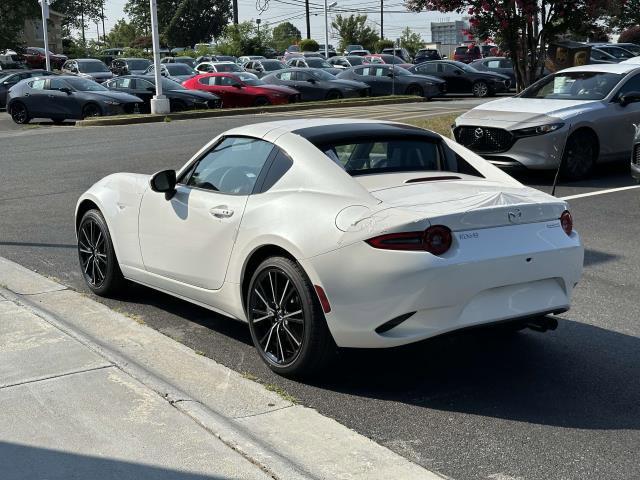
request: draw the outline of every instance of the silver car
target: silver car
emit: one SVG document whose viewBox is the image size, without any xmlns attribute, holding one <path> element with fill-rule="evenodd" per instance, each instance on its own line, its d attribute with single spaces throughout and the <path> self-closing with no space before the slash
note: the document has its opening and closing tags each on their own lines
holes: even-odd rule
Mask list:
<svg viewBox="0 0 640 480">
<path fill-rule="evenodd" d="M 631 173 L 633 178 L 640 182 L 640 122 L 636 127 L 636 133 L 633 146 L 631 161 Z"/>
<path fill-rule="evenodd" d="M 562 172 L 565 178 L 584 178 L 591 173 L 596 163 L 628 159 L 635 130 L 633 125 L 640 122 L 640 65 L 622 63 L 606 65 L 588 65 L 566 69 L 542 79 L 515 97 L 501 99 L 479 105 L 456 119 L 453 132 L 457 141 L 498 166 L 507 168 L 524 167 L 531 169 L 557 169 L 562 158 Z"/>
</svg>

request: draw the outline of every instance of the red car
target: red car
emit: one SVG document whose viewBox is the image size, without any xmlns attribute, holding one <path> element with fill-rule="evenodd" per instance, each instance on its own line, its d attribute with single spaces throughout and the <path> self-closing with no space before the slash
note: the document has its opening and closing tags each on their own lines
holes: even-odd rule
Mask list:
<svg viewBox="0 0 640 480">
<path fill-rule="evenodd" d="M 29 47 L 25 49 L 24 56 L 28 67 L 34 69 L 42 69 L 46 68 L 45 50 L 43 48 L 35 47 Z M 69 58 L 65 55 L 61 55 L 50 52 L 49 53 L 51 68 L 60 69 L 64 63 Z"/>
<path fill-rule="evenodd" d="M 254 75 L 246 72 L 238 72 L 234 73 L 208 73 L 197 75 L 183 82 L 182 85 L 189 89 L 201 90 L 216 94 L 222 98 L 222 108 L 237 107 L 243 107 L 286 104 L 300 101 L 300 93 L 296 90 L 285 86 L 271 85 L 265 83 Z"/>
<path fill-rule="evenodd" d="M 470 44 L 457 47 L 454 53 L 453 60 L 465 63 L 469 63 L 475 60 L 482 58 L 482 53 L 480 47 L 474 44 Z"/>
</svg>

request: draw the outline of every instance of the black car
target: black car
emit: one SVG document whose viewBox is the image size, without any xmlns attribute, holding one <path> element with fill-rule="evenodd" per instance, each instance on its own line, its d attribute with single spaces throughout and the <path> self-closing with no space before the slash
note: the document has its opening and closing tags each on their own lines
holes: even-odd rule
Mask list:
<svg viewBox="0 0 640 480">
<path fill-rule="evenodd" d="M 117 58 L 112 61 L 110 69 L 114 75 L 118 76 L 121 75 L 140 75 L 153 63 L 149 60 L 144 58 Z"/>
<path fill-rule="evenodd" d="M 33 118 L 49 118 L 55 122 L 61 122 L 65 119 L 83 119 L 89 117 L 105 115 L 115 115 L 134 112 L 137 105 L 141 104 L 142 100 L 135 96 L 125 93 L 111 91 L 94 81 L 76 76 L 47 76 L 23 80 L 9 90 L 7 97 L 7 110 L 17 124 L 27 123 Z"/>
<path fill-rule="evenodd" d="M 0 71 L 0 108 L 5 108 L 6 104 L 6 99 L 8 90 L 22 80 L 38 76 L 44 76 L 55 75 L 51 72 L 46 70 L 27 70 L 19 69 L 17 70 L 4 70 Z"/>
<path fill-rule="evenodd" d="M 445 60 L 431 61 L 412 66 L 409 70 L 413 73 L 437 77 L 447 82 L 447 93 L 471 93 L 477 97 L 483 97 L 492 96 L 498 93 L 508 91 L 511 85 L 511 81 L 508 76 L 496 73 L 488 72 L 482 72 L 464 63 L 455 61 Z"/>
<path fill-rule="evenodd" d="M 424 48 L 426 49 L 421 49 L 417 52 L 413 62 L 414 64 L 418 64 L 422 63 L 426 61 L 437 60 L 441 60 L 442 58 L 438 50 L 434 49 Z"/>
<path fill-rule="evenodd" d="M 300 92 L 302 101 L 346 98 L 353 97 L 364 97 L 369 95 L 369 86 L 364 83 L 356 81 L 341 79 L 322 70 L 309 68 L 288 68 L 263 77 L 263 81 L 268 84 L 281 85 L 293 88 Z"/>
<path fill-rule="evenodd" d="M 338 78 L 342 79 L 355 80 L 363 82 L 371 86 L 371 96 L 396 95 L 412 95 L 421 96 L 429 99 L 446 93 L 445 82 L 439 79 L 422 75 L 416 75 L 401 67 L 392 65 L 382 64 L 366 64 L 345 70 L 338 74 Z"/>
<path fill-rule="evenodd" d="M 61 73 L 68 75 L 75 75 L 101 83 L 113 77 L 113 74 L 101 60 L 93 59 L 72 59 L 65 62 L 61 69 Z"/>
<path fill-rule="evenodd" d="M 243 67 L 246 71 L 255 75 L 259 78 L 263 77 L 275 71 L 283 69 L 288 67 L 284 63 L 278 60 L 272 59 L 259 59 L 255 60 L 251 60 L 244 64 Z"/>
<path fill-rule="evenodd" d="M 216 95 L 207 92 L 187 89 L 180 84 L 172 80 L 162 77 L 162 93 L 170 100 L 170 108 L 172 112 L 180 111 L 188 109 L 196 109 L 221 108 L 221 99 Z M 105 86 L 111 90 L 128 93 L 140 98 L 144 101 L 144 105 L 139 109 L 145 113 L 150 111 L 150 100 L 154 96 L 156 91 L 155 84 L 155 77 L 151 76 L 133 75 L 128 75 L 115 78 L 105 83 Z"/>
<path fill-rule="evenodd" d="M 511 83 L 510 88 L 515 89 L 516 85 L 516 79 L 513 62 L 510 58 L 502 57 L 485 57 L 485 58 L 473 61 L 468 65 L 479 71 L 497 73 L 509 77 Z"/>
</svg>

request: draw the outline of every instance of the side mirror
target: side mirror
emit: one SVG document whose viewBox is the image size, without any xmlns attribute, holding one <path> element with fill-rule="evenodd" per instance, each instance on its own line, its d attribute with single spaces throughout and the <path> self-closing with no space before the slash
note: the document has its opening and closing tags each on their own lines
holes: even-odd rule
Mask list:
<svg viewBox="0 0 640 480">
<path fill-rule="evenodd" d="M 68 95 L 71 95 L 72 91 L 70 88 L 66 87 L 62 87 L 58 90 L 65 93 Z"/>
<path fill-rule="evenodd" d="M 173 197 L 176 191 L 175 189 L 177 181 L 176 176 L 176 170 L 165 170 L 155 173 L 150 180 L 150 186 L 153 192 L 165 193 L 165 197 L 168 201 Z"/>
<path fill-rule="evenodd" d="M 623 95 L 619 98 L 619 102 L 622 107 L 626 107 L 628 105 L 632 103 L 640 102 L 640 91 L 633 91 Z"/>
</svg>

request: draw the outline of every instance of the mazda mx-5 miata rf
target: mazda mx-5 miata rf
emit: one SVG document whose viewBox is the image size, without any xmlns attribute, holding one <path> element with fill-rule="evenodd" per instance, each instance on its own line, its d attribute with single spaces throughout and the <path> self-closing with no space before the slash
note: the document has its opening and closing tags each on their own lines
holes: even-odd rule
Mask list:
<svg viewBox="0 0 640 480">
<path fill-rule="evenodd" d="M 111 295 L 129 279 L 248 323 L 254 344 L 267 365 L 280 374 L 302 376 L 319 370 L 340 347 L 382 348 L 403 345 L 462 328 L 504 322 L 513 327 L 554 328 L 554 319 L 545 315 L 566 311 L 582 271 L 583 248 L 564 201 L 523 185 L 467 149 L 435 133 L 407 125 L 375 121 L 335 119 L 293 120 L 241 126 L 214 138 L 180 168 L 147 175 L 120 172 L 102 179 L 80 197 L 75 211 L 80 267 L 89 288 L 98 295 Z"/>
</svg>

